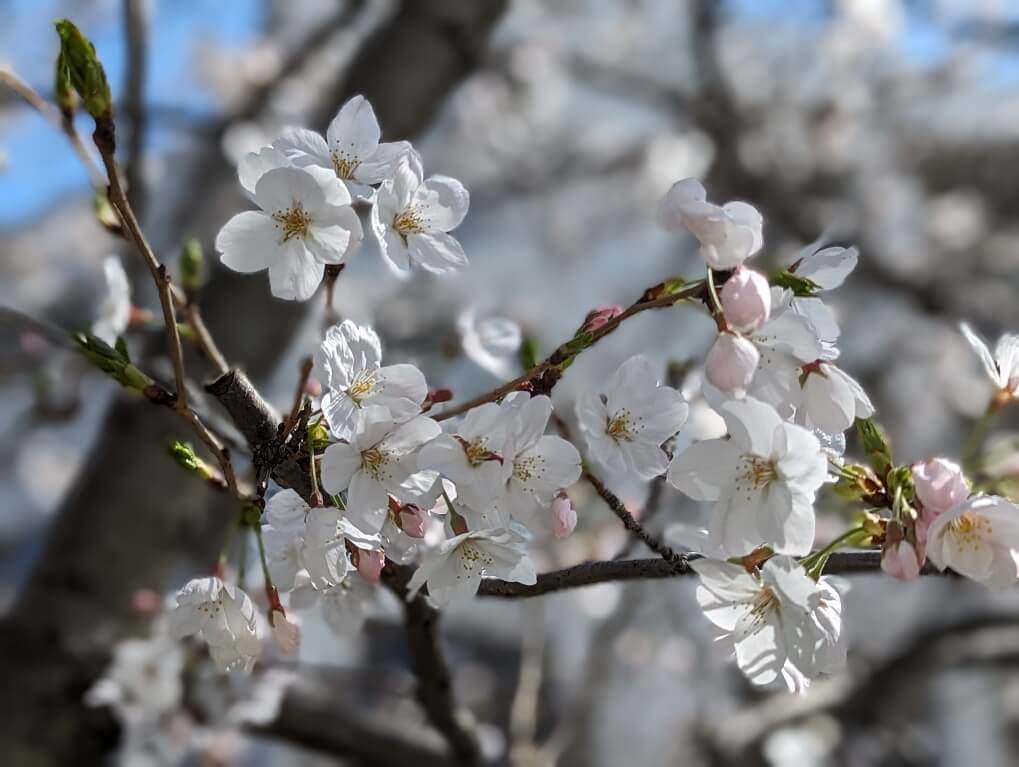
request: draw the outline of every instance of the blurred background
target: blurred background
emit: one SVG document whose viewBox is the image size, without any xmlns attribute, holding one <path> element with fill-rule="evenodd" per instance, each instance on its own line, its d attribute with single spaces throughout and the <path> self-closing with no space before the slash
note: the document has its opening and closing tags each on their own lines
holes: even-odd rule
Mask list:
<svg viewBox="0 0 1019 767">
<path fill-rule="evenodd" d="M 464 399 L 500 382 L 461 354 L 457 320 L 466 312 L 514 319 L 543 355 L 577 328 L 592 307 L 633 301 L 645 288 L 675 274 L 695 276 L 700 262 L 692 243 L 656 228 L 654 206 L 674 180 L 702 177 L 713 200 L 747 199 L 765 214 L 765 264 L 785 265 L 816 238 L 861 248 L 859 269 L 830 299 L 841 319 L 843 367 L 866 384 L 901 462 L 958 451 L 991 390 L 955 326 L 967 318 L 990 339 L 1019 327 L 1019 3 L 1012 0 L 210 0 L 0 0 L 0 62 L 49 98 L 57 43 L 52 20 L 69 16 L 95 41 L 115 91 L 122 166 L 151 241 L 171 265 L 188 236 L 210 245 L 221 224 L 246 205 L 236 182 L 235 162 L 292 123 L 323 130 L 344 100 L 361 92 L 373 103 L 387 140 L 410 138 L 422 152 L 427 170 L 460 178 L 472 193 L 470 214 L 458 233 L 472 266 L 451 278 L 398 280 L 384 269 L 369 239 L 336 283 L 337 312 L 379 329 L 389 361 L 409 360 Z M 866 575 L 845 582 L 851 671 L 799 699 L 752 690 L 716 646 L 687 581 L 610 584 L 516 604 L 479 600 L 442 622 L 457 695 L 474 713 L 492 763 L 516 765 L 1019 765 L 1019 599 L 938 577 L 907 584 Z M 120 745 L 117 723 L 81 701 L 118 642 L 145 629 L 135 596 L 147 588 L 163 594 L 215 560 L 230 506 L 181 472 L 165 455 L 169 439 L 190 436 L 169 416 L 125 395 L 22 317 L 5 313 L 0 328 L 0 601 L 0 743 L 16 765 L 103 763 Z M 248 682 L 194 676 L 160 753 L 120 748 L 121 763 L 228 765 L 390 764 L 369 758 L 343 761 L 315 731 L 341 732 L 343 717 L 373 712 L 422 729 L 395 603 L 382 594 L 363 635 L 339 639 L 310 614 L 298 663 L 260 671 Z M 90 179 L 60 133 L 8 91 L 0 90 L 0 305 L 62 329 L 88 328 L 107 295 L 102 259 L 123 254 L 136 306 L 159 309 L 139 261 L 97 223 Z M 317 347 L 326 313 L 322 294 L 299 306 L 272 299 L 264 275 L 234 276 L 211 258 L 201 306 L 223 350 L 283 410 L 291 399 L 299 360 Z M 678 377 L 692 398 L 713 325 L 693 310 L 643 313 L 578 360 L 554 394 L 568 421 L 575 395 L 638 351 L 685 371 Z M 582 519 L 573 538 L 535 551 L 539 571 L 614 555 L 629 545 L 615 518 L 579 485 L 573 495 Z M 650 527 L 681 543 L 701 511 L 670 490 L 609 476 L 610 484 L 637 513 L 652 507 Z M 133 355 L 171 379 L 158 328 L 143 322 L 128 334 Z M 994 434 L 1000 473 L 1018 472 L 1008 414 Z M 819 505 L 821 537 L 841 531 L 840 508 L 827 498 Z M 701 409 L 682 440 L 717 428 Z"/>
</svg>

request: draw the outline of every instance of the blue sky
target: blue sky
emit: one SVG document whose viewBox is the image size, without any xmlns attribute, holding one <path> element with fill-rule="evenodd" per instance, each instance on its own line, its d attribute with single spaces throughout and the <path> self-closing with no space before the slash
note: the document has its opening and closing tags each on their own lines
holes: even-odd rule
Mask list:
<svg viewBox="0 0 1019 767">
<path fill-rule="evenodd" d="M 149 102 L 181 108 L 196 116 L 210 115 L 214 103 L 202 89 L 193 67 L 195 42 L 205 39 L 227 46 L 245 46 L 259 36 L 262 4 L 256 0 L 158 0 L 152 3 L 153 18 L 150 62 L 146 88 Z M 51 90 L 53 65 L 58 45 L 52 21 L 78 8 L 84 9 L 72 19 L 94 40 L 117 98 L 124 77 L 125 47 L 119 0 L 93 4 L 60 2 L 53 0 L 9 0 L 3 3 L 4 24 L 0 30 L 0 56 L 24 79 L 44 93 Z M 39 214 L 61 196 L 88 188 L 88 178 L 63 137 L 41 118 L 25 110 L 18 113 L 18 119 L 0 123 L 0 145 L 9 167 L 0 177 L 0 229 L 15 226 L 26 218 Z M 164 145 L 172 136 L 155 128 L 149 135 L 150 147 Z M 90 122 L 83 117 L 78 128 L 88 134 Z"/>
</svg>

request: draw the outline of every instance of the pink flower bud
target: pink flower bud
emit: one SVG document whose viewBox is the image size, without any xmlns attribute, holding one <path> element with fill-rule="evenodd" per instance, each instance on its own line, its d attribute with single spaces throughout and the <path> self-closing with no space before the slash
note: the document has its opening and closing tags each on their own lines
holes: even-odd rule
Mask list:
<svg viewBox="0 0 1019 767">
<path fill-rule="evenodd" d="M 569 536 L 574 530 L 577 524 L 577 514 L 568 497 L 564 495 L 557 495 L 553 501 L 551 506 L 552 526 L 553 535 L 558 539 L 563 539 Z"/>
<path fill-rule="evenodd" d="M 609 305 L 594 309 L 586 316 L 581 329 L 586 332 L 591 332 L 599 329 L 612 319 L 618 316 L 623 312 L 623 307 L 616 305 Z"/>
<path fill-rule="evenodd" d="M 407 504 L 400 507 L 395 514 L 395 521 L 400 530 L 410 537 L 420 539 L 424 537 L 428 516 L 427 512 L 416 505 L 411 504 Z"/>
<path fill-rule="evenodd" d="M 730 327 L 745 332 L 754 330 L 762 326 L 769 319 L 771 304 L 771 291 L 767 279 L 758 272 L 742 267 L 734 272 L 725 283 L 720 294 L 720 298 L 725 319 Z"/>
<path fill-rule="evenodd" d="M 282 655 L 289 656 L 296 655 L 300 642 L 300 631 L 297 625 L 289 621 L 283 611 L 273 609 L 270 613 L 269 619 L 272 638 L 274 643 Z"/>
<path fill-rule="evenodd" d="M 760 355 L 755 345 L 745 338 L 730 332 L 724 332 L 719 334 L 715 342 L 708 353 L 705 362 L 705 376 L 710 383 L 729 397 L 736 398 L 744 398 L 756 371 Z"/>
<path fill-rule="evenodd" d="M 926 527 L 936 517 L 969 497 L 970 491 L 959 465 L 942 458 L 934 458 L 913 465 L 912 474 L 916 495 L 923 507 L 922 521 L 926 517 Z"/>
<path fill-rule="evenodd" d="M 887 574 L 900 579 L 907 580 L 919 577 L 921 562 L 917 552 L 909 542 L 903 539 L 893 544 L 886 546 L 882 553 L 881 568 Z"/>
<path fill-rule="evenodd" d="M 385 564 L 385 554 L 383 550 L 373 550 L 355 549 L 355 555 L 353 558 L 355 566 L 362 577 L 371 582 L 378 582 Z"/>
</svg>

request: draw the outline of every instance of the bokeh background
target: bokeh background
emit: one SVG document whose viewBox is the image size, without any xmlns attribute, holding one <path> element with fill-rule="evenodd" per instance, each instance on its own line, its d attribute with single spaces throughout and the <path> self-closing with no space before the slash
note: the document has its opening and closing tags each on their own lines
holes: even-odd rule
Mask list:
<svg viewBox="0 0 1019 767">
<path fill-rule="evenodd" d="M 0 61 L 48 97 L 57 45 L 52 20 L 69 16 L 95 41 L 115 91 L 123 164 L 150 238 L 171 265 L 186 237 L 210 244 L 221 224 L 245 205 L 235 180 L 235 161 L 290 123 L 323 129 L 345 98 L 363 92 L 374 104 L 387 139 L 414 139 L 430 170 L 461 178 L 472 194 L 471 212 L 459 232 L 472 268 L 451 278 L 392 278 L 368 241 L 337 282 L 336 310 L 378 328 L 390 358 L 415 361 L 435 384 L 466 398 L 499 383 L 459 352 L 456 319 L 465 311 L 510 317 L 546 352 L 572 333 L 590 308 L 633 301 L 644 288 L 674 274 L 697 275 L 698 257 L 690 242 L 656 228 L 654 206 L 673 180 L 698 175 L 714 200 L 747 199 L 765 214 L 766 265 L 784 264 L 815 239 L 861 247 L 860 267 L 831 299 L 842 325 L 843 366 L 866 384 L 901 461 L 957 453 L 990 390 L 955 326 L 967 318 L 989 338 L 1019 326 L 1019 3 L 1010 0 L 419 0 L 0 0 Z M 476 713 L 493 762 L 521 765 L 1019 765 L 1019 601 L 1014 593 L 991 595 L 977 585 L 936 578 L 905 584 L 870 576 L 846 582 L 850 670 L 801 700 L 753 691 L 715 646 L 686 581 L 604 585 L 518 605 L 478 601 L 442 623 L 459 697 Z M 5 313 L 0 326 L 0 602 L 0 742 L 19 748 L 16 764 L 97 764 L 117 746 L 117 726 L 80 700 L 116 642 L 143 629 L 130 597 L 142 588 L 163 592 L 207 567 L 219 550 L 228 509 L 165 457 L 168 439 L 187 436 L 176 421 L 129 397 L 16 316 Z M 9 92 L 0 91 L 0 304 L 63 329 L 88 328 L 105 294 L 101 261 L 112 252 L 124 255 L 138 306 L 157 308 L 144 269 L 95 220 L 90 180 L 62 136 Z M 221 346 L 285 410 L 292 395 L 298 360 L 315 349 L 325 316 L 322 295 L 299 307 L 272 299 L 264 276 L 230 275 L 211 259 L 202 305 Z M 309 615 L 296 674 L 319 680 L 320 713 L 369 710 L 421 727 L 394 604 L 383 598 L 360 639 L 338 639 Z M 317 751 L 306 725 L 253 734 L 235 710 L 249 688 L 207 679 L 189 689 L 187 713 L 174 723 L 179 764 L 304 765 L 352 763 Z M 637 351 L 681 368 L 691 396 L 713 326 L 691 309 L 639 315 L 572 366 L 553 397 L 569 421 L 574 396 Z M 580 527 L 571 540 L 535 552 L 541 570 L 614 554 L 627 544 L 616 520 L 579 486 Z M 701 511 L 661 487 L 653 528 L 680 542 Z M 169 374 L 158 329 L 139 327 L 130 334 L 131 349 L 158 373 Z M 994 433 L 998 472 L 1018 471 L 1007 411 Z M 621 476 L 609 482 L 638 513 L 649 490 Z M 836 504 L 824 501 L 819 535 L 832 535 L 845 523 Z M 712 427 L 704 414 L 681 439 Z"/>
</svg>

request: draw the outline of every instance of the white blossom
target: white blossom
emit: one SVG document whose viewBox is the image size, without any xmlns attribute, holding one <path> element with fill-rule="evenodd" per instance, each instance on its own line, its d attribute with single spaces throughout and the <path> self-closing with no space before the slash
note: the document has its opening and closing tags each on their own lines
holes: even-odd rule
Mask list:
<svg viewBox="0 0 1019 767">
<path fill-rule="evenodd" d="M 727 402 L 719 408 L 729 430 L 729 439 L 712 439 L 696 443 L 674 457 L 668 472 L 668 481 L 693 499 L 716 502 L 710 526 L 711 542 L 726 556 L 742 556 L 765 544 L 780 554 L 801 555 L 808 553 L 813 543 L 815 523 L 813 507 L 816 492 L 827 476 L 827 462 L 816 437 L 804 428 L 783 421 L 773 407 L 752 398 Z"/>
<path fill-rule="evenodd" d="M 517 532 L 507 529 L 485 529 L 465 533 L 445 540 L 436 548 L 426 551 L 420 564 L 408 584 L 408 598 L 413 598 L 427 582 L 429 596 L 441 608 L 465 602 L 476 593 L 483 577 L 493 577 L 525 584 L 536 584 L 536 573 L 525 552 L 525 539 Z"/>
<path fill-rule="evenodd" d="M 658 220 L 663 227 L 671 231 L 689 231 L 701 244 L 701 253 L 709 268 L 721 270 L 736 268 L 761 249 L 763 242 L 763 220 L 759 212 L 752 206 L 744 202 L 730 202 L 720 206 L 707 202 L 705 189 L 697 179 L 689 178 L 675 183 L 663 198 L 658 208 Z"/>
<path fill-rule="evenodd" d="M 706 380 L 727 398 L 742 399 L 746 394 L 755 377 L 761 357 L 759 350 L 755 344 L 741 335 L 727 331 L 718 334 L 705 359 L 704 372 Z"/>
<path fill-rule="evenodd" d="M 344 182 L 352 196 L 367 199 L 372 195 L 371 186 L 382 182 L 392 176 L 394 167 L 398 160 L 412 151 L 409 142 L 380 143 L 381 130 L 371 104 L 362 96 L 356 95 L 346 102 L 328 126 L 325 138 L 313 131 L 299 128 L 289 128 L 273 144 L 273 148 L 279 151 L 298 167 L 316 166 L 328 169 Z"/>
<path fill-rule="evenodd" d="M 454 434 L 441 434 L 422 448 L 418 457 L 419 468 L 434 470 L 455 483 L 459 497 L 470 505 L 477 506 L 495 497 L 500 490 L 507 443 L 513 424 L 514 413 L 494 403 L 485 403 L 468 411 Z"/>
<path fill-rule="evenodd" d="M 650 479 L 665 472 L 668 466 L 668 457 L 660 445 L 679 431 L 688 416 L 688 406 L 679 391 L 662 384 L 655 366 L 643 355 L 635 355 L 626 361 L 613 373 L 599 390 L 585 393 L 577 399 L 576 410 L 579 424 L 586 437 L 591 458 L 610 469 L 621 472 L 630 471 L 643 479 Z"/>
<path fill-rule="evenodd" d="M 322 398 L 322 409 L 333 435 L 339 439 L 348 439 L 354 430 L 357 421 L 367 408 L 383 408 L 386 416 L 397 422 L 405 421 L 420 413 L 422 404 L 427 395 L 427 383 L 421 371 L 412 364 L 381 365 L 381 346 L 378 336 L 372 328 L 347 320 L 329 329 L 316 357 L 316 372 L 326 390 Z"/>
<path fill-rule="evenodd" d="M 127 275 L 119 258 L 111 255 L 104 260 L 104 276 L 106 284 L 106 293 L 100 305 L 98 315 L 92 326 L 92 334 L 112 346 L 127 328 L 130 320 L 131 308 L 130 284 Z"/>
<path fill-rule="evenodd" d="M 544 433 L 552 411 L 552 401 L 545 395 L 530 397 L 525 393 L 520 392 L 509 395 L 501 406 L 513 415 L 512 429 L 508 437 L 502 467 L 503 495 L 497 501 L 505 511 L 526 525 L 535 524 L 541 511 L 549 505 L 557 491 L 575 483 L 581 475 L 581 459 L 576 447 L 563 438 Z"/>
<path fill-rule="evenodd" d="M 412 501 L 422 496 L 421 491 L 406 484 L 418 470 L 417 451 L 440 433 L 441 429 L 435 421 L 422 415 L 398 424 L 385 414 L 370 410 L 359 422 L 348 443 L 337 443 L 329 446 L 321 458 L 321 479 L 323 487 L 332 495 L 347 491 L 346 514 L 350 521 L 365 532 L 378 533 L 386 520 L 390 493 L 401 500 Z"/>
<path fill-rule="evenodd" d="M 114 645 L 111 662 L 101 677 L 86 694 L 85 701 L 89 706 L 110 706 L 124 727 L 140 727 L 153 724 L 161 717 L 175 710 L 181 702 L 183 691 L 181 676 L 184 666 L 184 654 L 179 644 L 163 634 L 148 638 L 128 639 Z"/>
<path fill-rule="evenodd" d="M 176 639 L 198 633 L 209 646 L 212 659 L 222 671 L 238 669 L 250 671 L 261 649 L 256 627 L 255 610 L 250 598 L 243 590 L 214 576 L 190 580 L 176 595 L 177 606 L 169 613 L 169 634 Z"/>
<path fill-rule="evenodd" d="M 387 180 L 379 187 L 371 213 L 371 223 L 384 259 L 398 273 L 406 273 L 414 264 L 432 273 L 443 273 L 467 266 L 468 262 L 461 245 L 449 232 L 458 227 L 465 217 L 469 206 L 469 193 L 458 180 L 436 174 L 424 180 L 419 158 L 412 153 L 400 159 L 395 168 L 393 178 Z"/>
<path fill-rule="evenodd" d="M 984 341 L 966 324 L 962 323 L 959 328 L 967 341 L 979 357 L 988 376 L 998 390 L 1013 395 L 1019 387 L 1019 335 L 1011 334 L 1002 335 L 996 343 L 993 355 Z"/>
<path fill-rule="evenodd" d="M 363 237 L 360 222 L 350 205 L 350 197 L 339 181 L 293 167 L 277 167 L 263 173 L 255 183 L 253 200 L 262 210 L 241 212 L 229 220 L 216 237 L 216 247 L 225 266 L 245 274 L 268 269 L 271 291 L 276 297 L 289 300 L 305 300 L 311 297 L 322 280 L 325 264 L 339 264 L 346 255 L 358 247 Z"/>
<path fill-rule="evenodd" d="M 933 564 L 941 570 L 949 568 L 964 576 L 993 588 L 1004 588 L 1017 580 L 1017 551 L 1019 547 L 1019 507 L 999 496 L 975 495 L 937 516 L 931 523 L 927 533 L 926 554 Z"/>
<path fill-rule="evenodd" d="M 522 333 L 519 325 L 511 320 L 501 317 L 477 318 L 473 309 L 468 309 L 457 317 L 457 325 L 464 354 L 472 361 L 487 372 L 498 378 L 511 378 L 519 367 L 516 357 L 522 342 Z"/>
<path fill-rule="evenodd" d="M 765 562 L 758 575 L 749 574 L 742 566 L 719 560 L 703 559 L 693 561 L 691 565 L 701 579 L 695 596 L 707 618 L 723 632 L 723 637 L 732 642 L 738 666 L 754 685 L 767 685 L 781 681 L 792 691 L 801 691 L 817 674 L 834 672 L 844 660 L 844 647 L 841 643 L 841 597 L 829 583 L 813 581 L 793 558 L 776 555 Z"/>
</svg>

